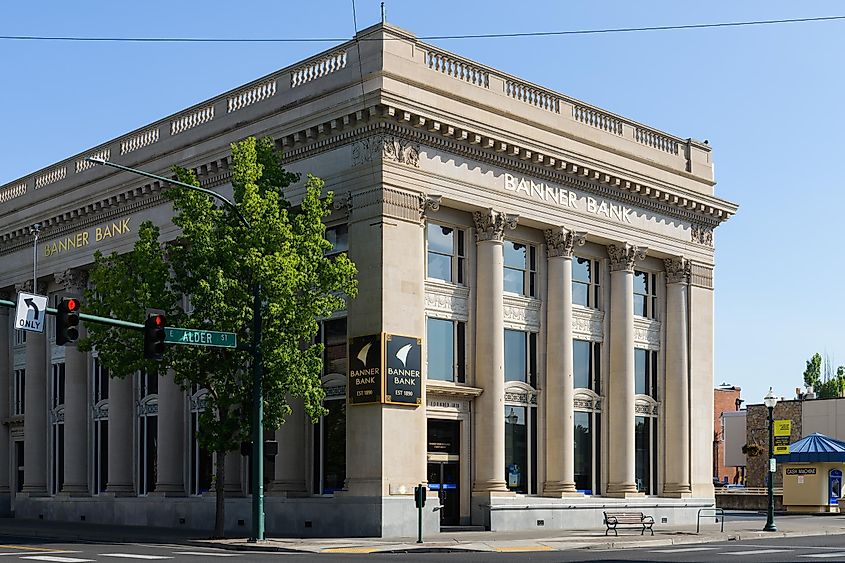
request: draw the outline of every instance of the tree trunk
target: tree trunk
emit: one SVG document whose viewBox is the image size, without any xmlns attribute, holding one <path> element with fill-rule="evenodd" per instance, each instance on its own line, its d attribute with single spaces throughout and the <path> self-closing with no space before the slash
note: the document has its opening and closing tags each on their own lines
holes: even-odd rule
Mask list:
<svg viewBox="0 0 845 563">
<path fill-rule="evenodd" d="M 225 538 L 225 460 L 227 455 L 225 451 L 218 451 L 216 454 L 215 488 L 216 498 L 216 508 L 214 532 L 213 537 L 217 539 Z"/>
</svg>

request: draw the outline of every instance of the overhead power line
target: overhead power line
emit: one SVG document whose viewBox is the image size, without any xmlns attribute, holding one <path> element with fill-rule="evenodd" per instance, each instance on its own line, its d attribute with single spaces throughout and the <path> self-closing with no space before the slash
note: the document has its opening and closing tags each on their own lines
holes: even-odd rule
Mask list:
<svg viewBox="0 0 845 563">
<path fill-rule="evenodd" d="M 575 30 L 502 33 L 418 36 L 419 40 L 478 39 L 536 37 L 641 32 L 757 26 L 845 20 L 845 15 L 771 20 L 761 20 L 699 24 Z M 96 42 L 176 43 L 276 43 L 341 42 L 347 41 L 352 38 L 313 37 L 291 38 L 216 38 L 190 37 L 186 38 L 172 37 L 102 37 L 11 35 L 0 35 L 0 40 L 39 41 Z"/>
</svg>

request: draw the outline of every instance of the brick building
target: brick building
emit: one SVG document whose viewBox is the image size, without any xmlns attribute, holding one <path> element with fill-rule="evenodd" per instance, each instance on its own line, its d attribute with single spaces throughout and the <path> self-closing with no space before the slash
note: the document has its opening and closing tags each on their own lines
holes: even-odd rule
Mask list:
<svg viewBox="0 0 845 563">
<path fill-rule="evenodd" d="M 743 401 L 740 397 L 741 388 L 733 385 L 722 384 L 721 386 L 714 389 L 713 462 L 713 478 L 722 481 L 735 482 L 733 477 L 737 476 L 738 468 L 725 466 L 725 436 L 722 415 L 726 412 L 738 411 Z"/>
</svg>

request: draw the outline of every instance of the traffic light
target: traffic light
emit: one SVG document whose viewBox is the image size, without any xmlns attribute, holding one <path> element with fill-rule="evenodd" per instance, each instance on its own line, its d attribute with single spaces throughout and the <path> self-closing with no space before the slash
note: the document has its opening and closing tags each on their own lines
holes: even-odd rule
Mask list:
<svg viewBox="0 0 845 563">
<path fill-rule="evenodd" d="M 55 341 L 56 345 L 65 345 L 69 343 L 73 343 L 79 338 L 79 329 L 78 327 L 80 320 L 79 314 L 80 310 L 80 303 L 79 299 L 70 297 L 63 297 L 57 307 Z"/>
<path fill-rule="evenodd" d="M 144 359 L 162 361 L 165 348 L 165 329 L 166 319 L 164 314 L 158 313 L 149 314 L 144 326 Z"/>
</svg>

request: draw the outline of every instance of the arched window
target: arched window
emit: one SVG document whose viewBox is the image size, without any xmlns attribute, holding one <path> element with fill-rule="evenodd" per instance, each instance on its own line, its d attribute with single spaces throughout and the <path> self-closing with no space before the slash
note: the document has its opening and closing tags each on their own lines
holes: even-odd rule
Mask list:
<svg viewBox="0 0 845 563">
<path fill-rule="evenodd" d="M 506 384 L 505 393 L 505 408 L 503 414 L 505 418 L 505 480 L 510 491 L 526 494 L 537 494 L 537 391 L 525 382 L 513 381 Z"/>
</svg>

